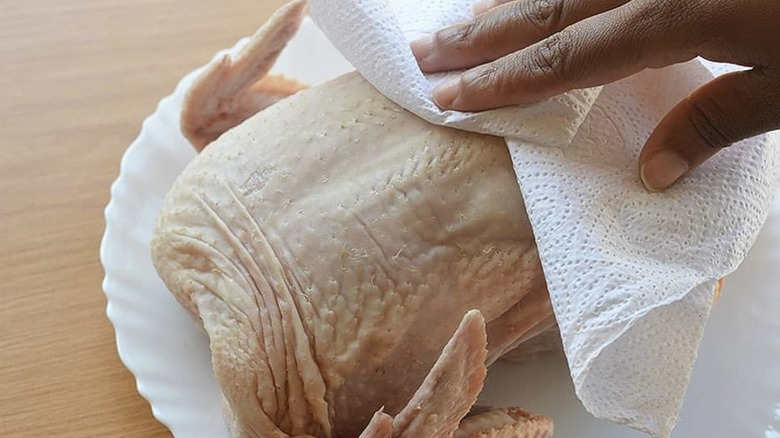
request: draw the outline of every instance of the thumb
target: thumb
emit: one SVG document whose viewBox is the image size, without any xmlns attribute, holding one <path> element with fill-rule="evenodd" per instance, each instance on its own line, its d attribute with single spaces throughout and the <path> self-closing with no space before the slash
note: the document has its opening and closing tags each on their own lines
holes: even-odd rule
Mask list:
<svg viewBox="0 0 780 438">
<path fill-rule="evenodd" d="M 665 189 L 673 184 L 681 177 L 713 156 L 722 149 L 738 141 L 766 132 L 780 128 L 780 76 L 769 71 L 756 68 L 752 70 L 737 72 L 721 76 L 700 88 L 670 111 L 656 128 L 647 141 L 639 157 L 639 167 L 642 181 L 648 190 L 657 191 Z"/>
</svg>

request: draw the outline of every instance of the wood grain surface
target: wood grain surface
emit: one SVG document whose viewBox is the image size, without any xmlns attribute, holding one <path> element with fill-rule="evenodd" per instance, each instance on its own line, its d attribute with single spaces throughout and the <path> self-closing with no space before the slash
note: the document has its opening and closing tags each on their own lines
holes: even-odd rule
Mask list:
<svg viewBox="0 0 780 438">
<path fill-rule="evenodd" d="M 152 417 L 148 404 L 136 393 L 134 379 L 118 359 L 112 327 L 105 316 L 105 299 L 100 285 L 104 274 L 97 253 L 104 228 L 103 209 L 108 201 L 110 184 L 117 176 L 121 156 L 161 97 L 170 93 L 180 76 L 209 60 L 214 53 L 255 30 L 284 0 L 241 0 L 221 1 L 193 0 L 0 0 L 0 437 L 165 437 L 171 434 Z"/>
</svg>

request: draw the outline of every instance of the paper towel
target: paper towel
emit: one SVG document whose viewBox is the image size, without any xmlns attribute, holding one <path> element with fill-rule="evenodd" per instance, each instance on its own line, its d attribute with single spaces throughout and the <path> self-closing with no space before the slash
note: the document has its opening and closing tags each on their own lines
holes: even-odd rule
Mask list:
<svg viewBox="0 0 780 438">
<path fill-rule="evenodd" d="M 746 255 L 767 215 L 780 175 L 780 141 L 775 133 L 739 143 L 717 155 L 665 193 L 648 193 L 637 176 L 637 159 L 643 143 L 661 117 L 687 94 L 713 77 L 698 61 L 659 70 L 647 71 L 601 89 L 577 90 L 538 104 L 476 113 L 440 111 L 431 100 L 431 90 L 445 75 L 423 75 L 409 48 L 409 40 L 470 18 L 471 0 L 309 0 L 311 16 L 346 59 L 385 96 L 432 123 L 505 137 L 534 231 L 577 395 L 591 414 L 665 438 L 674 426 L 713 299 L 715 281 L 733 271 Z M 730 291 L 749 297 L 749 291 Z"/>
</svg>

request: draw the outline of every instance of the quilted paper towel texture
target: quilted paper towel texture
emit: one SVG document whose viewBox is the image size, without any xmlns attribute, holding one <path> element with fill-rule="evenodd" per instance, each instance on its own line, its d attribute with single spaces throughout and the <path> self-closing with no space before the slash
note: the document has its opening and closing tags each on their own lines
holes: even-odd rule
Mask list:
<svg viewBox="0 0 780 438">
<path fill-rule="evenodd" d="M 309 0 L 311 15 L 341 54 L 384 95 L 429 122 L 505 137 L 534 230 L 577 395 L 589 411 L 598 417 L 633 427 L 659 437 L 669 436 L 676 421 L 711 306 L 715 281 L 736 269 L 755 239 L 767 215 L 780 177 L 780 142 L 776 133 L 742 142 L 722 152 L 665 193 L 649 193 L 640 185 L 636 162 L 644 140 L 667 111 L 688 94 L 714 76 L 698 61 L 659 70 L 648 71 L 606 87 L 572 92 L 535 105 L 499 109 L 476 114 L 439 110 L 429 96 L 432 89 L 445 75 L 424 75 L 418 68 L 407 42 L 447 25 L 470 18 L 471 0 Z M 749 298 L 750 291 L 729 291 Z"/>
<path fill-rule="evenodd" d="M 768 213 L 780 175 L 780 143 L 777 133 L 744 141 L 719 154 L 667 192 L 650 194 L 641 186 L 636 165 L 643 142 L 663 115 L 686 95 L 713 76 L 700 63 L 694 62 L 661 70 L 651 70 L 605 87 L 566 151 L 511 139 L 507 140 L 532 223 L 578 396 L 589 411 L 598 417 L 626 424 L 656 436 L 668 436 L 675 423 L 711 306 L 715 281 L 736 269 L 753 242 Z M 751 291 L 728 290 L 749 299 Z"/>
</svg>

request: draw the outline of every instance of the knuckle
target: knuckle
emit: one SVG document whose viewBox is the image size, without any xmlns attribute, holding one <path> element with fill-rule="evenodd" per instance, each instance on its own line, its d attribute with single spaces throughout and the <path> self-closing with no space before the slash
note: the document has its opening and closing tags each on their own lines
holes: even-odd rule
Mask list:
<svg viewBox="0 0 780 438">
<path fill-rule="evenodd" d="M 524 1 L 519 1 L 515 3 L 516 13 L 531 25 L 540 30 L 547 33 L 551 33 L 559 30 L 564 6 L 564 0 L 526 0 Z"/>
<path fill-rule="evenodd" d="M 439 31 L 435 35 L 435 43 L 439 46 L 457 46 L 468 45 L 473 38 L 477 25 L 473 20 L 468 22 L 449 27 Z"/>
<path fill-rule="evenodd" d="M 478 20 L 462 24 L 440 31 L 436 34 L 435 41 L 436 46 L 440 47 L 460 55 L 467 55 L 476 59 L 482 62 L 486 62 L 492 59 L 491 56 L 495 51 L 497 30 L 493 23 L 485 20 Z"/>
<path fill-rule="evenodd" d="M 542 76 L 563 78 L 566 72 L 573 49 L 573 41 L 570 33 L 564 30 L 549 37 L 531 48 L 529 73 L 535 76 Z"/>
<path fill-rule="evenodd" d="M 522 0 L 514 3 L 517 15 L 521 17 L 530 24 L 541 31 L 548 33 L 552 33 L 560 29 L 564 6 L 564 0 Z"/>
<path fill-rule="evenodd" d="M 502 28 L 502 22 L 491 15 L 484 15 L 472 21 L 459 24 L 442 30 L 435 34 L 435 46 L 443 47 L 458 53 L 466 53 L 484 62 L 493 59 L 501 54 L 500 47 L 506 29 Z"/>
<path fill-rule="evenodd" d="M 501 84 L 502 80 L 500 79 L 499 70 L 497 66 L 493 64 L 489 64 L 472 71 L 467 72 L 463 78 L 464 85 L 470 94 L 483 94 L 487 93 L 500 92 Z"/>
<path fill-rule="evenodd" d="M 488 100 L 506 102 L 512 101 L 519 91 L 523 83 L 519 79 L 518 70 L 518 65 L 514 63 L 504 62 L 495 62 L 486 65 L 469 73 L 465 80 L 465 88 L 470 99 L 481 100 Z"/>
<path fill-rule="evenodd" d="M 728 146 L 739 139 L 737 133 L 731 128 L 724 110 L 715 100 L 706 98 L 702 99 L 689 101 L 691 109 L 690 116 L 690 121 L 699 136 L 708 147 L 718 149 Z"/>
</svg>

